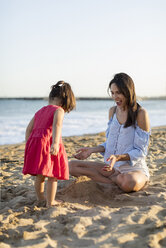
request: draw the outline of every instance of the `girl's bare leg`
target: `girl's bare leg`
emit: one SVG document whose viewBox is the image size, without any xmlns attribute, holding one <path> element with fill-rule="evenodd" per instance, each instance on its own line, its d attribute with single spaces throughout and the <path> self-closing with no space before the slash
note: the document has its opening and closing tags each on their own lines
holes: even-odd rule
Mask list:
<svg viewBox="0 0 166 248">
<path fill-rule="evenodd" d="M 42 201 L 45 200 L 44 191 L 44 185 L 45 177 L 42 175 L 36 175 L 35 182 L 35 189 L 38 201 Z"/>
<path fill-rule="evenodd" d="M 73 160 L 69 162 L 69 170 L 71 175 L 77 177 L 82 176 L 86 176 L 97 182 L 111 184 L 112 182 L 109 178 L 109 176 L 114 172 L 107 172 L 103 170 L 103 168 L 105 165 L 106 164 L 101 162 L 85 161 L 77 160 Z"/>
<path fill-rule="evenodd" d="M 57 190 L 57 179 L 52 177 L 48 177 L 47 186 L 47 207 L 48 207 L 56 205 L 57 201 L 55 201 L 55 198 Z"/>
</svg>

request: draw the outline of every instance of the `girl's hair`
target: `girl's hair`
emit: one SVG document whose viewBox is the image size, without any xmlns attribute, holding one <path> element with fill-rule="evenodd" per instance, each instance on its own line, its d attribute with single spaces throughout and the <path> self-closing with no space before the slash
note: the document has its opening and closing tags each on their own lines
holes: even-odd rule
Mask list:
<svg viewBox="0 0 166 248">
<path fill-rule="evenodd" d="M 127 101 L 126 103 L 128 108 L 128 114 L 126 122 L 124 126 L 124 127 L 128 127 L 132 125 L 135 127 L 136 125 L 136 121 L 138 113 L 140 106 L 136 101 L 136 99 L 135 88 L 134 83 L 131 77 L 124 73 L 117 73 L 119 74 L 115 74 L 114 78 L 110 81 L 108 88 L 108 95 L 110 92 L 111 86 L 114 82 L 118 88 L 119 92 L 124 95 Z"/>
<path fill-rule="evenodd" d="M 53 100 L 56 97 L 60 99 L 61 101 L 61 106 L 64 110 L 65 112 L 69 112 L 75 108 L 76 104 L 76 102 L 75 97 L 71 88 L 70 84 L 67 83 L 63 81 L 58 81 L 56 84 L 51 86 L 51 91 L 49 95 L 49 101 Z"/>
</svg>

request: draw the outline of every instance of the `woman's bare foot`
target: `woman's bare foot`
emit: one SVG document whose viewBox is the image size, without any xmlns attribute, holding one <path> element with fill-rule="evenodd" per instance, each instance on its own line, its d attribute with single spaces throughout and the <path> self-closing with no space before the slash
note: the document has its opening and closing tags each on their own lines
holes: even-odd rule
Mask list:
<svg viewBox="0 0 166 248">
<path fill-rule="evenodd" d="M 114 178 L 118 176 L 117 175 L 121 174 L 120 173 L 119 171 L 115 170 L 114 171 L 109 177 L 109 179 L 113 182 L 115 182 Z"/>
</svg>

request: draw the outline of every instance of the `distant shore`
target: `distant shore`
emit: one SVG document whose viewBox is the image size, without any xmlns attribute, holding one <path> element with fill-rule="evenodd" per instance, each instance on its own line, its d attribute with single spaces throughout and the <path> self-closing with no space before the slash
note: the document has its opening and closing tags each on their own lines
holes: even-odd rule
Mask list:
<svg viewBox="0 0 166 248">
<path fill-rule="evenodd" d="M 48 100 L 48 98 L 46 97 L 0 97 L 0 100 Z M 111 100 L 110 97 L 76 97 L 76 100 L 103 100 L 101 101 L 106 100 Z M 150 97 L 139 97 L 138 95 L 137 100 L 141 101 L 142 100 L 166 100 L 166 96 Z"/>
</svg>

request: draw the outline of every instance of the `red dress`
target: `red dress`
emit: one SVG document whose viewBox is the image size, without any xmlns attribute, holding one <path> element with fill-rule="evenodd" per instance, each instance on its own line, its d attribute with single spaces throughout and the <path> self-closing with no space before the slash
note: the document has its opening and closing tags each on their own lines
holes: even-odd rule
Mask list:
<svg viewBox="0 0 166 248">
<path fill-rule="evenodd" d="M 44 176 L 50 177 L 54 177 L 58 179 L 65 180 L 69 180 L 69 172 L 67 155 L 64 146 L 62 142 L 62 137 L 60 138 L 59 149 L 59 153 L 55 156 L 50 154 L 50 149 L 52 142 L 52 129 L 53 119 L 55 111 L 59 108 L 59 106 L 53 105 L 49 105 L 40 109 L 35 115 L 34 122 L 34 126 L 31 134 L 26 144 L 25 151 L 24 161 L 23 174 L 28 174 L 35 175 L 40 174 Z"/>
</svg>

